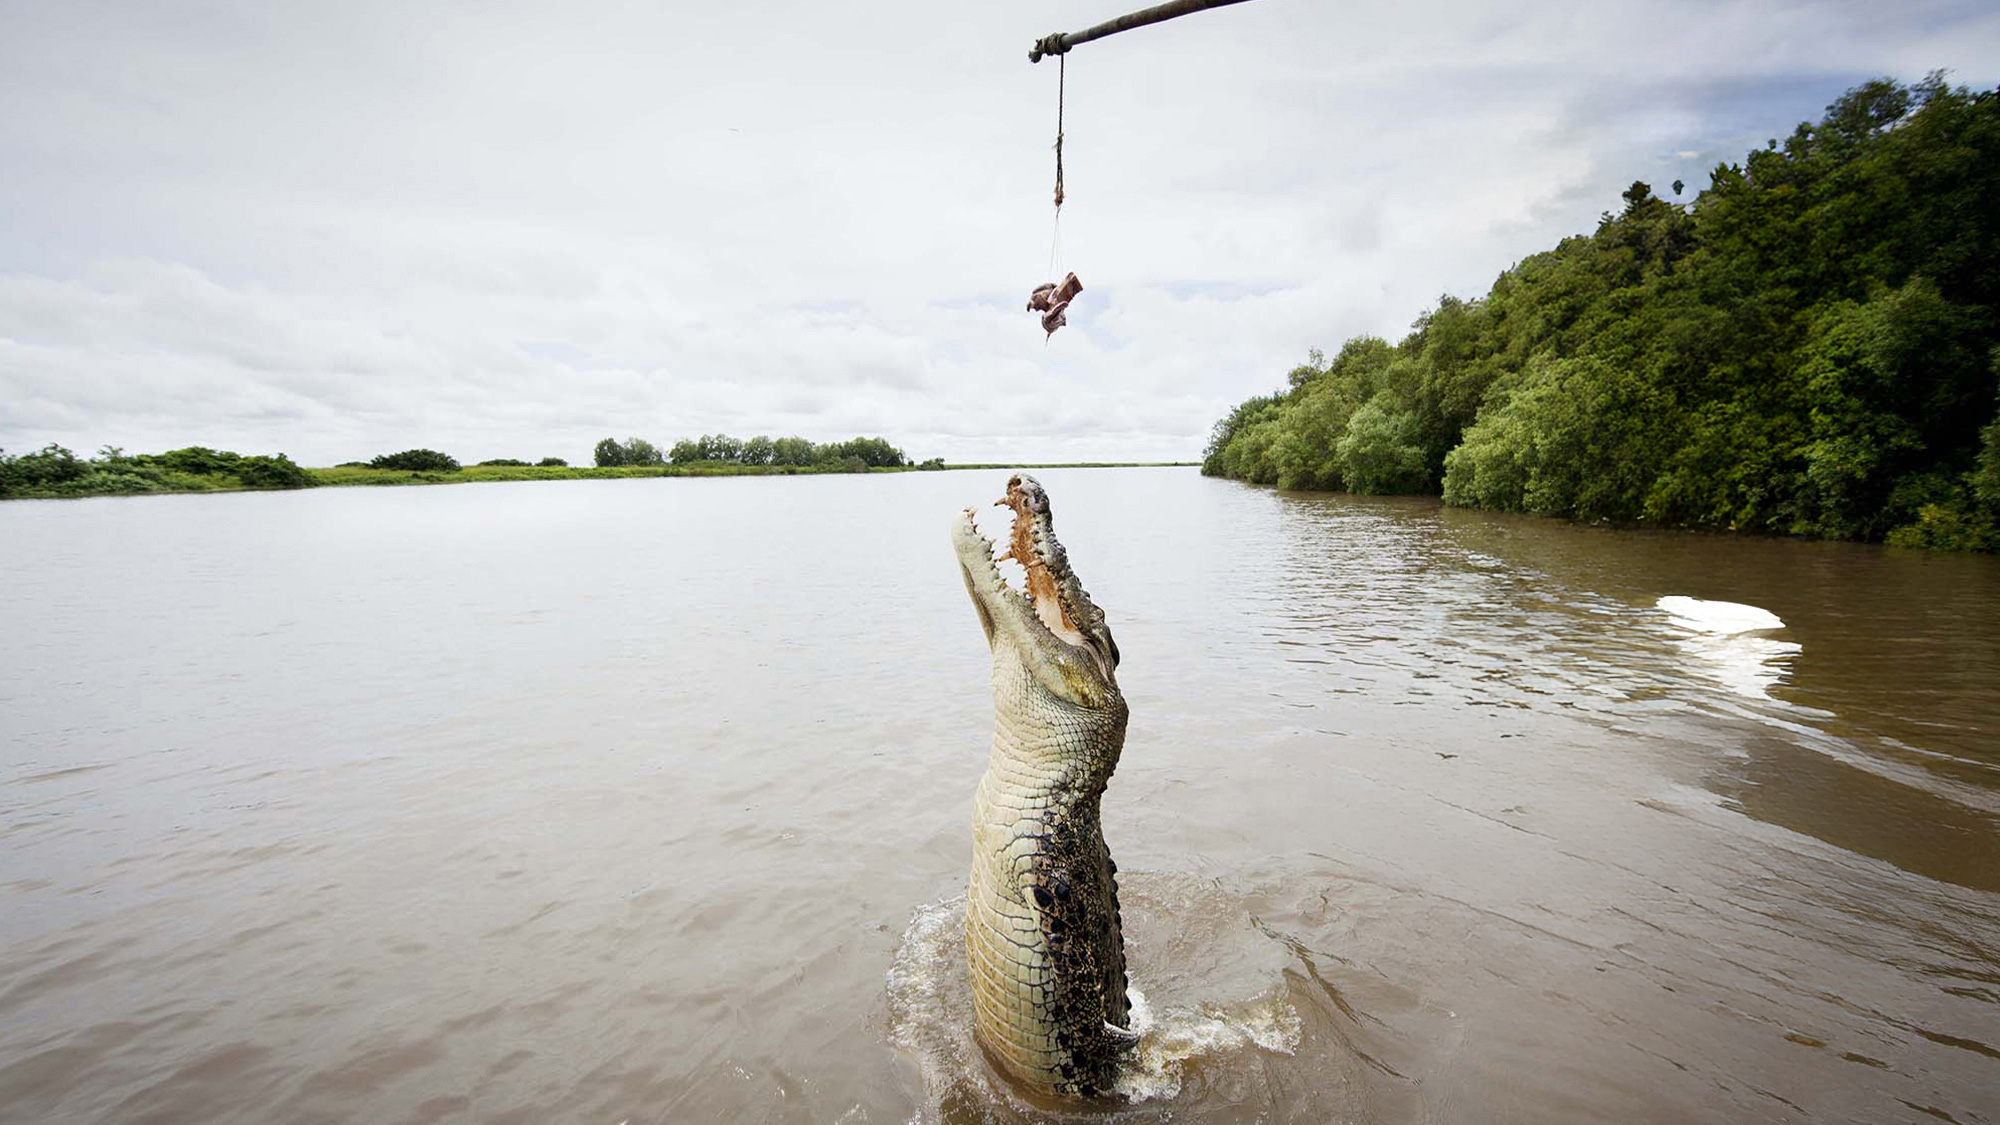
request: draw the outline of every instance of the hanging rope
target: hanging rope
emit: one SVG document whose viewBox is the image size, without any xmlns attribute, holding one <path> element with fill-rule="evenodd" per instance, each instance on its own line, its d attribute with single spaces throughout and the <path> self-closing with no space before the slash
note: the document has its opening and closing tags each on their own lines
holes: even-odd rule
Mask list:
<svg viewBox="0 0 2000 1125">
<path fill-rule="evenodd" d="M 1059 256 L 1061 207 L 1064 201 L 1064 177 L 1062 155 L 1064 131 L 1064 110 L 1066 83 L 1066 58 L 1059 57 L 1059 89 L 1057 134 L 1055 143 L 1056 165 L 1056 177 L 1054 195 L 1055 210 L 1048 264 L 1048 270 L 1052 275 Z"/>
<path fill-rule="evenodd" d="M 1060 254 L 1060 211 L 1057 210 L 1052 236 L 1047 267 L 1047 273 L 1053 276 Z"/>
<path fill-rule="evenodd" d="M 1055 142 L 1056 170 L 1054 197 L 1054 205 L 1059 216 L 1060 209 L 1064 201 L 1064 182 L 1062 152 L 1063 148 L 1063 117 L 1066 82 L 1066 54 L 1059 56 L 1059 77 L 1058 128 Z"/>
</svg>

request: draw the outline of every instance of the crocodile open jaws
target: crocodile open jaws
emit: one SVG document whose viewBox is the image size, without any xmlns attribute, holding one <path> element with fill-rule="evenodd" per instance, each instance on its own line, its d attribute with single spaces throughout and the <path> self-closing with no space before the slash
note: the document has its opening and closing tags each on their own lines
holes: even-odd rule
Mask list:
<svg viewBox="0 0 2000 1125">
<path fill-rule="evenodd" d="M 1054 533 L 1048 498 L 1036 480 L 1021 474 L 1010 479 L 1001 504 L 1015 513 L 1009 544 L 1000 561 L 1011 558 L 1024 567 L 1026 591 L 1011 589 L 995 564 L 994 546 L 975 529 L 971 508 L 954 520 L 952 537 L 962 574 L 992 652 L 995 723 L 989 764 L 975 795 L 972 862 L 967 903 L 967 946 L 977 1039 L 993 1061 L 1032 1091 L 1071 1098 L 1109 1093 L 1132 1039 L 1122 929 L 1112 861 L 1100 832 L 1099 801 L 1123 747 L 1128 711 L 1114 679 L 1119 653 L 1102 616 L 1078 582 Z"/>
</svg>

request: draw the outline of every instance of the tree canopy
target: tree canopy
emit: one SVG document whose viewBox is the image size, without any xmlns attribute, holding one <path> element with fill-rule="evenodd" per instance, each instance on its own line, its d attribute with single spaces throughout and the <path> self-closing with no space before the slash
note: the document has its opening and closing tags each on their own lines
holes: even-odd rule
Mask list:
<svg viewBox="0 0 2000 1125">
<path fill-rule="evenodd" d="M 1788 138 L 1714 170 L 1711 186 L 1686 206 L 1667 203 L 1636 182 L 1594 231 L 1517 263 L 1476 300 L 1442 297 L 1397 345 L 1370 336 L 1349 340 L 1331 360 L 1315 351 L 1278 392 L 1247 400 L 1214 425 L 1202 471 L 1289 488 L 1439 494 L 1451 504 L 1588 519 L 1988 550 L 2000 544 L 2000 140 L 2000 94 L 1948 87 L 1936 74 L 1911 87 L 1882 79 L 1853 89 Z"/>
<path fill-rule="evenodd" d="M 368 464 L 370 468 L 430 472 L 457 472 L 461 467 L 460 462 L 451 456 L 431 449 L 419 448 L 374 457 Z"/>
<path fill-rule="evenodd" d="M 761 435 L 741 440 L 725 434 L 711 434 L 673 442 L 664 459 L 676 465 L 711 463 L 761 466 L 844 467 L 856 472 L 875 467 L 900 467 L 912 464 L 903 452 L 881 437 L 856 437 L 847 441 L 819 444 L 798 436 L 775 438 Z M 622 443 L 607 437 L 596 446 L 597 465 L 660 464 L 660 452 L 650 443 L 634 438 Z M 644 455 L 651 460 L 629 459 Z"/>
</svg>

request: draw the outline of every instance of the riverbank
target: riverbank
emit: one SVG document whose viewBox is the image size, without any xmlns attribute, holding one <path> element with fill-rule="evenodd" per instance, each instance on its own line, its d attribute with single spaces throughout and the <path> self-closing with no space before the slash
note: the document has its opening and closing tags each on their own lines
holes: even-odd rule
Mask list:
<svg viewBox="0 0 2000 1125">
<path fill-rule="evenodd" d="M 453 472 L 407 471 L 358 467 L 308 468 L 307 473 L 321 486 L 391 486 L 513 481 L 564 480 L 645 477 L 693 477 L 855 474 L 854 470 L 833 466 L 762 466 L 723 462 L 637 466 L 469 466 Z M 953 464 L 923 468 L 917 466 L 871 467 L 861 473 L 899 473 L 968 470 L 1074 468 L 1195 467 L 1198 462 L 1079 462 L 1024 464 L 997 463 Z"/>
<path fill-rule="evenodd" d="M 0 499 L 78 499 L 87 497 L 286 490 L 308 487 L 366 487 L 432 485 L 511 481 L 544 481 L 619 478 L 854 474 L 858 471 L 841 466 L 763 466 L 724 462 L 633 466 L 470 466 L 450 471 L 417 471 L 348 466 L 299 469 L 303 479 L 282 485 L 265 484 L 230 472 L 192 473 L 89 473 L 41 487 L 28 486 L 0 494 Z M 1194 467 L 1197 462 L 1070 462 L 1066 463 L 978 463 L 867 468 L 863 473 L 896 473 L 971 470 L 1089 468 Z"/>
</svg>

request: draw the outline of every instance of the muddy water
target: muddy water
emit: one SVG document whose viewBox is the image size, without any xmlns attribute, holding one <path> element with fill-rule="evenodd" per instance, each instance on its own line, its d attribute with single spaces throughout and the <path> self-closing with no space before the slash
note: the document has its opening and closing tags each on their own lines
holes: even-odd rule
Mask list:
<svg viewBox="0 0 2000 1125">
<path fill-rule="evenodd" d="M 984 645 L 945 544 L 950 513 L 998 494 L 1004 473 L 967 472 L 868 478 L 587 482 L 0 505 L 0 1112 L 6 1121 L 1034 1121 L 1052 1116 L 1007 1089 L 970 1044 L 958 938 L 970 805 L 989 725 Z M 1148 1029 L 1126 1087 L 1139 1100 L 1086 1115 L 1136 1121 L 1994 1121 L 2000 1112 L 2000 560 L 1577 528 L 1392 501 L 1275 494 L 1172 469 L 1044 472 L 1074 564 L 1115 628 L 1134 720 L 1103 818 L 1125 885 L 1132 974 Z"/>
</svg>

